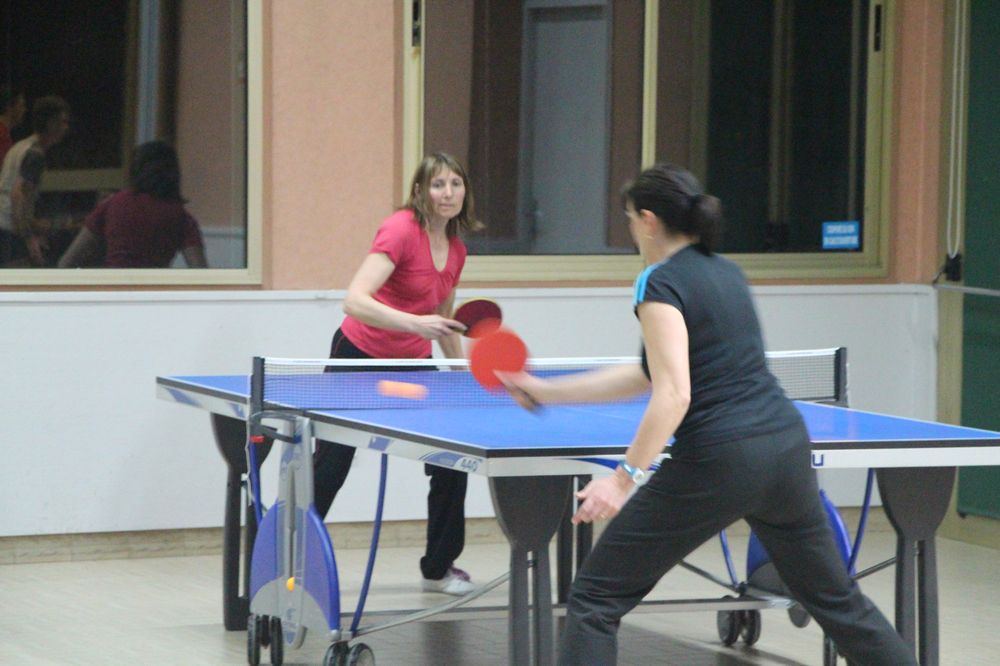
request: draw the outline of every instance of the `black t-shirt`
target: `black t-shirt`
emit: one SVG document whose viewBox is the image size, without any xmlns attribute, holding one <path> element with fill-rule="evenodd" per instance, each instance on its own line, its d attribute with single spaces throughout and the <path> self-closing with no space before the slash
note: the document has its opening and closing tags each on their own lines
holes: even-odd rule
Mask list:
<svg viewBox="0 0 1000 666">
<path fill-rule="evenodd" d="M 662 302 L 676 307 L 682 314 L 688 331 L 691 401 L 687 412 L 675 434 L 675 447 L 706 446 L 783 430 L 799 422 L 801 417 L 766 366 L 762 337 L 746 279 L 737 264 L 715 254 L 708 254 L 699 246 L 687 246 L 662 263 L 648 267 L 637 279 L 635 289 L 635 306 L 645 302 Z M 643 346 L 641 363 L 648 377 L 650 371 Z"/>
</svg>

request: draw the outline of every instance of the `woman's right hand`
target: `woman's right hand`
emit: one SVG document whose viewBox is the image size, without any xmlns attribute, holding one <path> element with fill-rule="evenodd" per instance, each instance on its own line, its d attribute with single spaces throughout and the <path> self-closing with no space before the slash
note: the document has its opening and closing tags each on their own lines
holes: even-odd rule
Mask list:
<svg viewBox="0 0 1000 666">
<path fill-rule="evenodd" d="M 496 371 L 496 375 L 512 398 L 522 407 L 530 411 L 538 409 L 543 401 L 540 397 L 545 391 L 549 384 L 546 380 L 537 377 L 523 371 L 515 373 Z"/>
<path fill-rule="evenodd" d="M 453 319 L 446 318 L 436 314 L 431 314 L 427 315 L 418 315 L 414 317 L 411 329 L 411 332 L 418 335 L 427 340 L 435 340 L 456 333 L 461 333 L 465 331 L 466 327 L 461 323 Z"/>
</svg>

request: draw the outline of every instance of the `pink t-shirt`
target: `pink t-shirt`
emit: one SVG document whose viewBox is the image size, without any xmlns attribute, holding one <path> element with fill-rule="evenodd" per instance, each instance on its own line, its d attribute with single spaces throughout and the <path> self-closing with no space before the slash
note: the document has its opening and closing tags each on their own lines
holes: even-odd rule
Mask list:
<svg viewBox="0 0 1000 666">
<path fill-rule="evenodd" d="M 384 220 L 377 232 L 369 253 L 384 253 L 395 264 L 395 269 L 385 283 L 374 295 L 375 299 L 397 310 L 420 315 L 435 313 L 438 307 L 447 299 L 459 282 L 467 254 L 466 245 L 457 237 L 450 239 L 448 259 L 442 272 L 437 270 L 433 261 L 428 234 L 420 225 L 411 209 L 402 209 Z M 343 333 L 355 346 L 375 358 L 423 358 L 431 355 L 431 342 L 415 334 L 377 328 L 347 316 L 340 327 Z"/>
</svg>

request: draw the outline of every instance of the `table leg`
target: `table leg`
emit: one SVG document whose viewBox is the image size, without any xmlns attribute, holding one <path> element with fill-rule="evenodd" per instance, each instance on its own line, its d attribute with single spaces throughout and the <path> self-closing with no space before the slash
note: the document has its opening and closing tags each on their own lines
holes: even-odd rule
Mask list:
<svg viewBox="0 0 1000 666">
<path fill-rule="evenodd" d="M 554 662 L 554 651 L 553 634 L 554 630 L 549 555 L 549 550 L 547 546 L 534 551 L 533 599 L 534 605 L 533 619 L 535 663 L 539 666 L 552 666 Z"/>
<path fill-rule="evenodd" d="M 921 666 L 939 666 L 939 633 L 938 602 L 935 547 L 935 534 L 947 510 L 954 485 L 956 468 L 950 467 L 931 468 L 884 468 L 876 471 L 884 509 L 897 534 L 896 593 L 896 628 L 911 647 L 918 651 Z"/>
<path fill-rule="evenodd" d="M 531 646 L 528 638 L 530 634 L 530 612 L 528 579 L 529 575 L 529 551 L 512 543 L 511 549 L 509 593 L 508 643 L 509 663 L 516 665 L 522 664 L 526 665 L 531 663 Z"/>
<path fill-rule="evenodd" d="M 573 548 L 575 533 L 574 527 L 571 522 L 572 503 L 567 509 L 566 513 L 560 524 L 557 534 L 557 558 L 556 562 L 557 576 L 556 592 L 558 603 L 566 603 L 568 599 L 568 592 L 574 576 L 573 557 Z"/>
<path fill-rule="evenodd" d="M 576 568 L 574 572 L 579 570 L 589 554 L 593 545 L 593 523 L 581 523 L 576 526 Z M 575 476 L 576 484 L 576 491 L 582 490 L 589 484 L 593 477 L 591 475 Z M 575 500 L 575 493 L 571 500 L 570 510 L 574 512 L 580 503 Z"/>
<path fill-rule="evenodd" d="M 915 615 L 916 593 L 915 563 L 914 559 L 915 545 L 913 541 L 897 534 L 896 564 L 895 575 L 895 625 L 898 632 L 913 650 L 916 642 L 916 622 Z"/>
<path fill-rule="evenodd" d="M 572 477 L 496 477 L 490 479 L 491 494 L 498 521 L 511 546 L 510 612 L 509 625 L 509 663 L 518 666 L 525 666 L 532 663 L 542 666 L 554 664 L 552 596 L 548 547 L 566 512 L 572 493 Z M 528 602 L 528 581 L 529 557 L 534 560 L 533 583 L 531 587 L 532 599 Z M 532 625 L 534 629 L 533 641 L 530 635 Z M 530 616 L 533 611 L 533 623 Z"/>
<path fill-rule="evenodd" d="M 567 507 L 566 514 L 557 534 L 557 602 L 562 603 L 567 603 L 570 586 L 575 575 L 591 550 L 593 541 L 593 528 L 591 523 L 584 523 L 575 526 L 570 522 L 578 503 L 571 497 Z M 574 490 L 578 491 L 583 489 L 592 478 L 589 474 L 574 477 Z"/>
<path fill-rule="evenodd" d="M 223 533 L 223 617 L 225 629 L 231 631 L 245 631 L 249 609 L 249 599 L 245 591 L 249 589 L 249 574 L 253 540 L 256 533 L 256 521 L 248 501 L 244 500 L 244 478 L 247 472 L 247 464 L 245 452 L 246 440 L 246 424 L 243 420 L 212 413 L 211 418 L 216 444 L 227 466 L 227 481 Z M 241 516 L 245 508 L 247 526 L 245 537 L 243 577 L 242 584 L 240 578 L 241 560 L 240 556 Z M 258 462 L 263 461 L 270 449 L 270 442 L 260 447 Z"/>
<path fill-rule="evenodd" d="M 921 664 L 939 664 L 939 637 L 937 631 L 924 630 L 925 627 L 939 627 L 939 621 L 936 556 L 936 541 L 932 538 L 921 542 L 917 555 L 917 573 L 920 584 L 918 595 L 920 633 L 919 638 L 919 655 Z"/>
</svg>

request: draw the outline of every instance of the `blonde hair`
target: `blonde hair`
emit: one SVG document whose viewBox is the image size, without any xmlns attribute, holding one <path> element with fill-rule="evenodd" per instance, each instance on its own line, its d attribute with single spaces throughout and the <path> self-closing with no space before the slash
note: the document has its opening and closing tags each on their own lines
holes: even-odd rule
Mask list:
<svg viewBox="0 0 1000 666">
<path fill-rule="evenodd" d="M 423 229 L 427 228 L 432 211 L 429 195 L 431 181 L 444 169 L 448 169 L 461 178 L 465 187 L 465 194 L 462 207 L 459 213 L 449 221 L 446 230 L 447 236 L 451 238 L 462 232 L 470 232 L 482 229 L 484 225 L 474 218 L 474 199 L 471 184 L 465 170 L 455 157 L 447 153 L 437 152 L 424 158 L 416 169 L 410 187 L 409 198 L 403 207 L 412 209 Z"/>
</svg>

